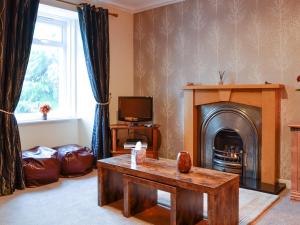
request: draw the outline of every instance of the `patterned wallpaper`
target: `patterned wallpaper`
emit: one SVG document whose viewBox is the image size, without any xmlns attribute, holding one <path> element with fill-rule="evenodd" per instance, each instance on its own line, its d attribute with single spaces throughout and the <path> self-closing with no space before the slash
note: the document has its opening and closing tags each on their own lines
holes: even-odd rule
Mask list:
<svg viewBox="0 0 300 225">
<path fill-rule="evenodd" d="M 296 77 L 300 72 L 300 0 L 186 0 L 186 1 L 136 14 L 134 18 L 134 68 L 135 72 L 134 81 L 135 95 L 141 95 L 154 96 L 154 121 L 161 125 L 162 141 L 159 155 L 163 157 L 175 158 L 178 151 L 183 150 L 183 92 L 182 87 L 188 82 L 207 84 L 216 84 L 218 80 L 218 71 L 225 71 L 225 83 L 248 84 L 257 84 L 266 82 L 281 83 L 287 87 L 283 97 L 281 111 L 281 126 L 280 177 L 284 179 L 290 179 L 290 132 L 287 125 L 293 121 L 300 121 L 300 92 L 294 91 L 297 86 Z"/>
</svg>

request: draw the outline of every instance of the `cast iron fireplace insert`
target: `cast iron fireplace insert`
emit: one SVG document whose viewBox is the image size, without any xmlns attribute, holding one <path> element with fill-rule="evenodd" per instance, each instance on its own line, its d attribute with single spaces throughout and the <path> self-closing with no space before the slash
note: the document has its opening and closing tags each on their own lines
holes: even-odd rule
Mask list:
<svg viewBox="0 0 300 225">
<path fill-rule="evenodd" d="M 275 193 L 282 188 L 266 184 L 260 183 L 261 145 L 261 109 L 257 107 L 228 102 L 219 102 L 211 104 L 201 105 L 198 112 L 200 124 L 199 129 L 200 144 L 199 149 L 200 152 L 198 160 L 201 167 L 208 168 L 231 173 L 235 173 L 240 175 L 240 186 L 248 189 L 257 190 L 270 193 Z"/>
</svg>

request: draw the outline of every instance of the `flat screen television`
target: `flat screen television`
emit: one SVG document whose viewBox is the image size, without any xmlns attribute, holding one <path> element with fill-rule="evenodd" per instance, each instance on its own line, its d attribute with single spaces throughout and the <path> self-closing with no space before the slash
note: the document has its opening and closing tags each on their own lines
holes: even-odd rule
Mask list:
<svg viewBox="0 0 300 225">
<path fill-rule="evenodd" d="M 120 96 L 118 99 L 118 119 L 119 121 L 132 122 L 134 123 L 139 122 L 149 122 L 153 120 L 153 98 L 151 97 L 137 96 Z"/>
</svg>

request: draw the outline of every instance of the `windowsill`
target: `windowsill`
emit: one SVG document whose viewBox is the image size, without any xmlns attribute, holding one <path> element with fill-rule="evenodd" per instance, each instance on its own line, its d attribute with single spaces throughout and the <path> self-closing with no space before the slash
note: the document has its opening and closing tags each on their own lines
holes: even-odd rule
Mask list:
<svg viewBox="0 0 300 225">
<path fill-rule="evenodd" d="M 67 121 L 78 120 L 81 118 L 75 117 L 68 117 L 64 118 L 49 118 L 46 120 L 38 119 L 26 120 L 22 120 L 18 121 L 18 125 L 30 125 L 37 124 L 54 123 L 65 122 Z"/>
</svg>

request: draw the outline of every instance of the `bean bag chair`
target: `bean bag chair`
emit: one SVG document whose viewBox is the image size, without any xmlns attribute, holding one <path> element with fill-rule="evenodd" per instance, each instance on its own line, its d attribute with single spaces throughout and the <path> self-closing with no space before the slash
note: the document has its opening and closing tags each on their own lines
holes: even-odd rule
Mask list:
<svg viewBox="0 0 300 225">
<path fill-rule="evenodd" d="M 93 154 L 91 150 L 89 148 L 80 146 L 75 144 L 69 144 L 67 145 L 59 146 L 52 148 L 58 151 L 58 158 L 61 164 L 61 175 L 67 177 L 81 176 L 86 174 L 92 171 L 93 167 Z"/>
<path fill-rule="evenodd" d="M 33 148 L 22 152 L 23 166 L 25 178 L 26 187 L 35 187 L 47 184 L 58 181 L 60 174 L 60 163 L 57 157 L 59 153 L 55 150 L 47 147 L 41 146 L 37 146 Z"/>
</svg>

